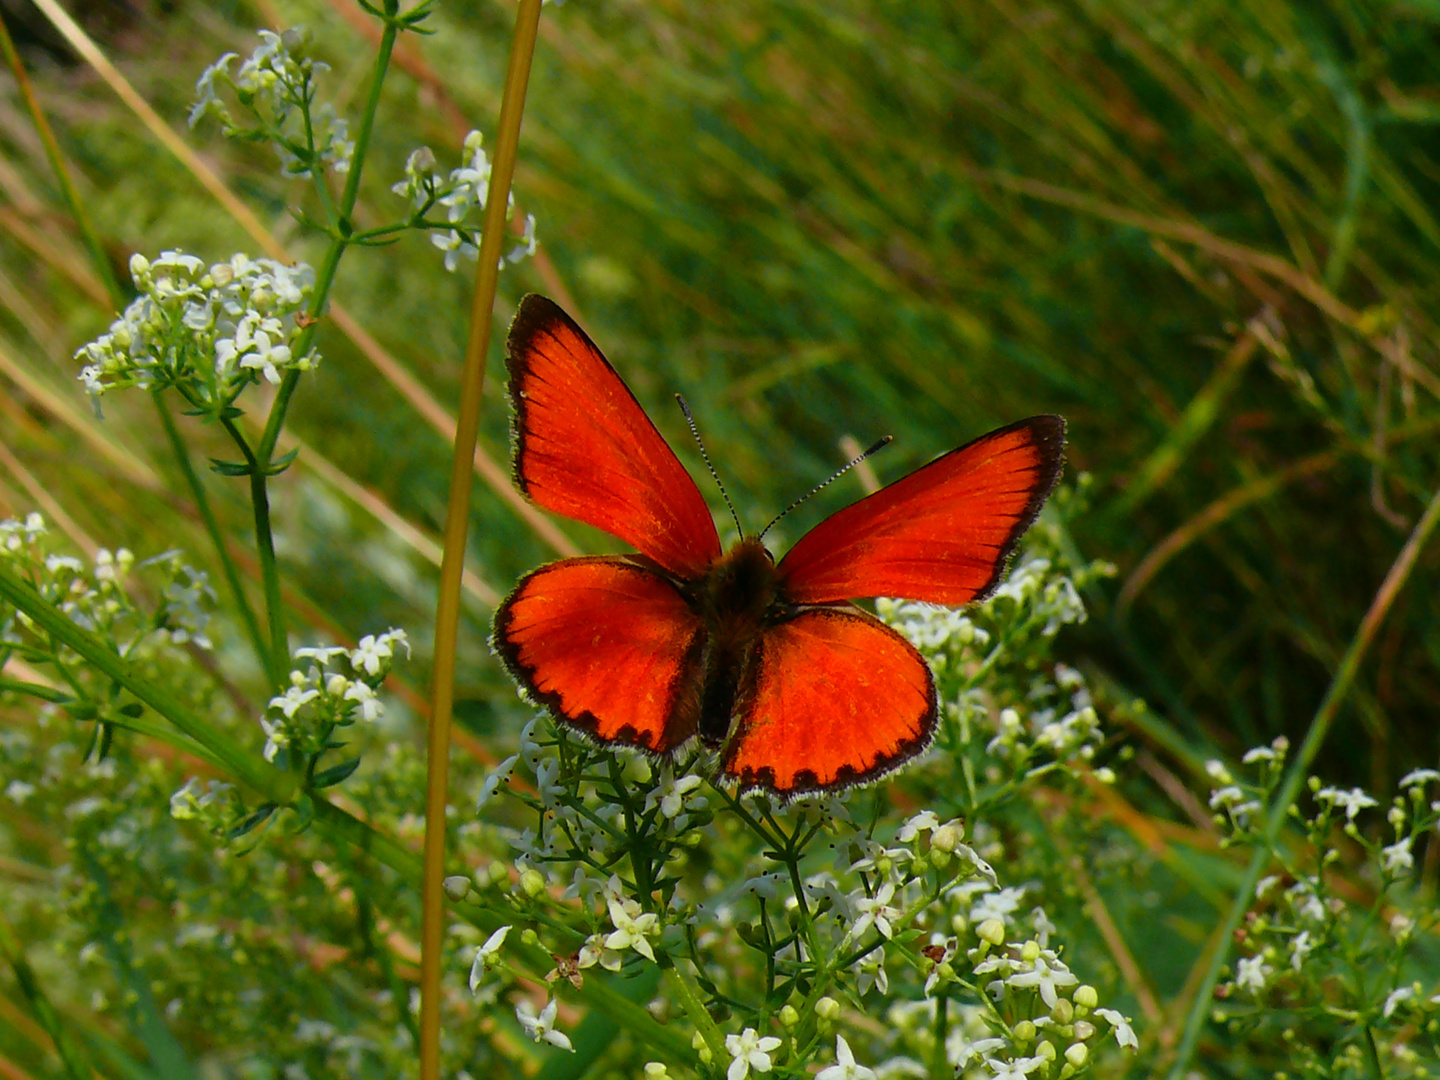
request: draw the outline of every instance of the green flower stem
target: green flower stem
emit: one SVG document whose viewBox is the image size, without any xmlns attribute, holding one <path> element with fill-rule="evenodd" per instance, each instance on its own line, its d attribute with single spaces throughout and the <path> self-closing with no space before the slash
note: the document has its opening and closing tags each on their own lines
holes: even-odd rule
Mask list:
<svg viewBox="0 0 1440 1080">
<path fill-rule="evenodd" d="M 717 1064 L 723 1060 L 725 1051 L 723 1035 L 679 965 L 665 955 L 669 962 L 665 970 L 683 1009 L 697 1029 Z"/>
<path fill-rule="evenodd" d="M 273 455 L 301 372 L 291 369 L 283 377 L 252 460 L 241 436 L 226 423 L 251 465 L 250 482 L 256 525 L 256 541 L 264 585 L 270 646 L 270 661 L 267 667 L 273 688 L 282 685 L 289 656 L 286 621 L 271 528 L 267 486 Z M 371 78 L 371 83 L 344 191 L 332 225 L 335 231 L 319 268 L 307 313 L 311 321 L 302 331 L 294 347 L 295 355 L 305 356 L 310 350 L 342 256 L 351 243 L 349 218 L 357 200 L 363 165 L 379 104 L 380 95 L 399 28 L 395 22 L 387 21 Z"/>
<path fill-rule="evenodd" d="M 192 712 L 163 689 L 136 673 L 130 665 L 98 639 L 75 624 L 7 566 L 0 564 L 0 596 L 30 617 L 36 625 L 58 643 L 72 650 L 93 667 L 133 694 L 184 734 L 206 749 L 223 768 L 233 776 L 277 803 L 288 804 L 299 790 L 294 779 L 262 762 L 244 749 L 227 734 Z"/>
<path fill-rule="evenodd" d="M 94 1074 L 86 1061 L 72 1042 L 60 1017 L 44 992 L 33 970 L 26 959 L 20 942 L 4 914 L 0 911 L 0 953 L 10 965 L 21 992 L 41 1026 L 53 1040 L 67 1075 L 73 1080 L 91 1080 Z"/>
<path fill-rule="evenodd" d="M 1323 743 L 1365 655 L 1387 613 L 1406 582 L 1422 548 L 1440 521 L 1440 490 L 1436 492 L 1383 581 L 1337 669 L 1327 692 L 1266 816 L 1262 839 L 1247 867 L 1216 941 L 1220 943 L 1210 958 L 1208 967 L 1191 1003 L 1182 1037 L 1168 1080 L 1184 1080 L 1211 1007 L 1211 998 L 1236 930 L 1254 898 L 1254 890 L 1275 846 L 1286 818 L 1305 781 L 1306 772 Z"/>
<path fill-rule="evenodd" d="M 159 395 L 155 393 L 153 400 L 175 458 L 180 467 L 220 562 L 224 576 L 231 591 L 236 609 L 240 615 L 262 668 L 268 672 L 272 670 L 270 652 L 253 609 L 245 593 L 236 565 L 230 556 L 221 530 L 201 481 L 190 460 L 189 454 L 171 414 Z"/>
</svg>

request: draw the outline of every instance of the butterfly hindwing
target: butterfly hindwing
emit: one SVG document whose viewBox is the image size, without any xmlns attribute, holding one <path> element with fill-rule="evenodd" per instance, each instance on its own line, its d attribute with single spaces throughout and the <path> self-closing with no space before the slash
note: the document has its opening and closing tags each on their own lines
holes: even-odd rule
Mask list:
<svg viewBox="0 0 1440 1080">
<path fill-rule="evenodd" d="M 514 412 L 514 464 L 517 487 L 541 507 L 594 526 L 630 544 L 669 571 L 683 577 L 698 577 L 721 550 L 713 519 L 697 487 L 606 358 L 569 316 L 550 300 L 532 294 L 524 298 L 510 330 L 507 348 L 510 396 Z"/>
<path fill-rule="evenodd" d="M 822 604 L 858 597 L 889 596 L 957 606 L 985 597 L 997 586 L 1012 548 L 1039 511 L 1061 472 L 1065 422 L 1059 416 L 1037 416 L 997 430 L 949 453 L 823 521 L 800 540 L 779 563 L 785 597 L 796 604 Z"/>
<path fill-rule="evenodd" d="M 763 631 L 742 691 L 735 730 L 723 754 L 722 769 L 744 789 L 759 787 L 786 796 L 867 782 L 897 767 L 930 745 L 938 713 L 932 673 L 917 650 L 904 638 L 858 608 L 813 608 Z"/>
<path fill-rule="evenodd" d="M 524 577 L 496 613 L 493 644 L 514 677 L 569 727 L 602 741 L 623 743 L 664 755 L 695 733 L 699 706 L 699 676 L 703 627 L 675 587 L 661 575 L 621 557 L 585 557 L 550 564 Z"/>
</svg>

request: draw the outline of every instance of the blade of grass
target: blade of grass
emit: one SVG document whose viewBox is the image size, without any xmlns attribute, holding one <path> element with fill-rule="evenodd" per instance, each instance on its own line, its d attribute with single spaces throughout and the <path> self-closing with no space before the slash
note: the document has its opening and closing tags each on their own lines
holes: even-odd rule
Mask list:
<svg viewBox="0 0 1440 1080">
<path fill-rule="evenodd" d="M 1256 335 L 1248 330 L 1240 335 L 1202 387 L 1195 395 L 1169 433 L 1140 467 L 1135 477 L 1106 512 L 1117 518 L 1126 517 L 1176 472 L 1189 452 L 1220 415 L 1221 406 L 1234 390 L 1259 345 Z"/>
<path fill-rule="evenodd" d="M 1255 886 L 1270 858 L 1270 850 L 1278 840 L 1286 817 L 1304 784 L 1306 772 L 1323 743 L 1356 676 L 1359 666 L 1383 621 L 1410 574 L 1421 550 L 1440 521 L 1440 490 L 1437 490 L 1383 581 L 1339 665 L 1301 745 L 1288 768 L 1277 795 L 1266 814 L 1262 843 L 1255 851 L 1215 939 L 1221 943 L 1209 957 L 1186 1018 L 1185 1026 L 1173 1065 L 1168 1074 L 1169 1080 L 1184 1080 L 1209 1012 L 1211 997 L 1228 953 L 1227 945 L 1253 899 Z"/>
<path fill-rule="evenodd" d="M 440 980 L 443 955 L 444 895 L 441 886 L 444 873 L 450 730 L 454 698 L 461 583 L 468 533 L 471 488 L 495 296 L 505 237 L 505 222 L 541 8 L 541 0 L 520 0 L 510 51 L 479 250 L 450 481 L 436 622 L 431 716 L 427 744 L 427 789 L 422 898 L 422 936 L 420 1080 L 439 1080 Z"/>
</svg>

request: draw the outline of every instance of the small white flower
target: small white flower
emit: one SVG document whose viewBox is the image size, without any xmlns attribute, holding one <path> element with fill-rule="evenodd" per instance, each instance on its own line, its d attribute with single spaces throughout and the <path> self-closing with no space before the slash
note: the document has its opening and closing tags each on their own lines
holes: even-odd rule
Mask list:
<svg viewBox="0 0 1440 1080">
<path fill-rule="evenodd" d="M 527 1035 L 535 1042 L 544 1041 L 565 1050 L 573 1052 L 573 1047 L 568 1037 L 553 1027 L 557 1009 L 557 1000 L 551 999 L 542 1011 L 537 1015 L 529 999 L 523 999 L 516 1005 L 516 1017 Z"/>
<path fill-rule="evenodd" d="M 971 922 L 977 924 L 991 918 L 998 919 L 1007 925 L 1011 922 L 1010 917 L 1019 907 L 1025 893 L 1025 886 L 1008 887 L 997 892 L 989 892 L 983 895 L 978 903 L 972 907 L 969 916 Z"/>
<path fill-rule="evenodd" d="M 1006 1040 L 992 1037 L 971 1040 L 960 1026 L 952 1026 L 946 1038 L 946 1054 L 949 1064 L 959 1072 L 974 1062 L 982 1059 L 987 1055 L 1006 1046 Z"/>
<path fill-rule="evenodd" d="M 486 778 L 482 784 L 477 801 L 476 809 L 477 813 L 485 807 L 501 784 L 508 780 L 518 759 L 518 753 L 509 756 L 496 767 Z"/>
<path fill-rule="evenodd" d="M 1382 1012 L 1383 1017 L 1389 1018 L 1400 1004 L 1414 997 L 1415 993 L 1414 987 L 1407 986 L 1392 991 L 1387 997 Z"/>
<path fill-rule="evenodd" d="M 1235 980 L 1236 985 L 1255 994 L 1264 990 L 1268 976 L 1273 973 L 1273 968 L 1264 962 L 1261 956 L 1241 958 L 1237 963 Z"/>
<path fill-rule="evenodd" d="M 377 675 L 386 661 L 392 656 L 389 646 L 374 635 L 366 635 L 359 643 L 358 647 L 351 652 L 350 658 L 353 669 L 364 672 L 372 677 Z"/>
<path fill-rule="evenodd" d="M 1282 879 L 1277 875 L 1271 875 L 1261 878 L 1256 886 L 1255 895 L 1257 899 L 1263 899 L 1275 886 Z"/>
<path fill-rule="evenodd" d="M 772 1067 L 770 1052 L 780 1047 L 781 1039 L 772 1036 L 760 1037 L 756 1029 L 746 1027 L 740 1035 L 726 1035 L 725 1046 L 732 1059 L 726 1075 L 727 1080 L 744 1080 L 752 1069 L 758 1073 L 768 1073 Z"/>
<path fill-rule="evenodd" d="M 486 972 L 497 965 L 501 947 L 512 926 L 506 924 L 490 935 L 486 942 L 477 949 L 472 965 L 468 984 L 473 995 L 477 991 Z"/>
<path fill-rule="evenodd" d="M 1300 971 L 1308 955 L 1315 948 L 1315 944 L 1311 939 L 1309 931 L 1302 931 L 1291 941 L 1291 953 L 1290 962 L 1293 970 Z"/>
<path fill-rule="evenodd" d="M 660 783 L 648 796 L 645 805 L 645 810 L 650 812 L 658 803 L 662 815 L 667 819 L 674 819 L 686 806 L 686 795 L 702 785 L 702 778 L 697 775 L 688 775 L 677 778 L 673 777 L 667 767 L 663 774 Z"/>
<path fill-rule="evenodd" d="M 378 719 L 383 713 L 383 705 L 373 689 L 365 683 L 357 681 L 350 684 L 344 692 L 344 699 L 355 702 L 359 705 L 359 712 L 363 720 L 372 722 Z"/>
<path fill-rule="evenodd" d="M 836 1046 L 836 1063 L 821 1070 L 816 1076 L 816 1080 L 875 1080 L 877 1074 L 871 1069 L 857 1063 L 849 1046 L 843 1036 L 837 1035 Z"/>
<path fill-rule="evenodd" d="M 993 1058 L 985 1058 L 984 1063 L 991 1071 L 992 1080 L 1022 1080 L 1034 1070 L 1045 1063 L 1041 1057 L 1034 1057 L 1018 1058 L 1010 1062 L 1006 1062 Z"/>
<path fill-rule="evenodd" d="M 878 989 L 882 996 L 888 994 L 888 974 L 885 964 L 885 952 L 882 945 L 869 953 L 858 962 L 857 977 L 857 991 L 862 997 L 872 986 Z"/>
<path fill-rule="evenodd" d="M 605 947 L 619 951 L 630 948 L 654 963 L 656 958 L 647 937 L 658 933 L 657 914 L 650 912 L 642 912 L 640 904 L 631 898 L 622 899 L 612 894 L 608 900 L 608 909 L 611 920 L 616 929 L 605 938 Z"/>
<path fill-rule="evenodd" d="M 1036 932 L 1040 947 L 1044 949 L 1048 948 L 1050 935 L 1058 931 L 1058 927 L 1049 920 L 1042 907 L 1035 907 L 1032 912 L 1032 924 Z"/>
<path fill-rule="evenodd" d="M 1405 837 L 1382 849 L 1382 869 L 1386 874 L 1397 875 L 1410 871 L 1414 868 L 1414 859 L 1411 849 L 1414 837 Z"/>
<path fill-rule="evenodd" d="M 342 646 L 330 646 L 326 647 L 302 647 L 295 650 L 294 655 L 296 659 L 312 659 L 322 667 L 328 666 L 338 656 L 345 655 L 349 650 Z"/>
<path fill-rule="evenodd" d="M 895 892 L 894 883 L 886 882 L 873 897 L 863 897 L 855 901 L 855 906 L 858 916 L 848 936 L 852 939 L 860 939 L 872 925 L 886 939 L 891 938 L 893 931 L 892 921 L 900 916 L 902 912 L 890 904 Z"/>
<path fill-rule="evenodd" d="M 1122 1048 L 1138 1049 L 1138 1039 L 1130 1024 L 1129 1018 L 1125 1017 L 1116 1010 L 1102 1008 L 1095 1010 L 1095 1014 L 1111 1024 L 1118 1043 Z"/>
<path fill-rule="evenodd" d="M 895 838 L 902 843 L 910 843 L 923 831 L 930 831 L 938 828 L 940 823 L 938 817 L 933 811 L 925 810 L 914 816 L 904 823 L 897 833 Z"/>
<path fill-rule="evenodd" d="M 1316 793 L 1316 799 L 1345 809 L 1347 821 L 1353 821 L 1361 809 L 1377 806 L 1377 801 L 1358 787 L 1345 791 L 1332 787 L 1325 787 Z"/>
<path fill-rule="evenodd" d="M 1076 976 L 1057 960 L 1053 962 L 1054 966 L 1041 955 L 1035 959 L 1030 970 L 1013 975 L 1005 980 L 1008 985 L 1026 988 L 1037 988 L 1047 1008 L 1054 1008 L 1058 1000 L 1056 988 L 1075 985 L 1079 982 Z"/>
<path fill-rule="evenodd" d="M 307 703 L 320 696 L 320 691 L 315 689 L 304 689 L 297 685 L 293 685 L 282 695 L 274 697 L 269 701 L 269 707 L 280 710 L 287 719 L 294 719 L 297 711 Z"/>
<path fill-rule="evenodd" d="M 577 964 L 578 968 L 585 969 L 596 965 L 613 972 L 620 971 L 623 958 L 619 952 L 605 945 L 606 935 L 602 933 L 589 936 L 579 951 Z"/>
<path fill-rule="evenodd" d="M 1407 773 L 1399 782 L 1399 787 L 1403 789 L 1408 787 L 1429 782 L 1440 781 L 1440 771 L 1428 768 L 1419 768 Z"/>
<path fill-rule="evenodd" d="M 1275 760 L 1277 756 L 1276 751 L 1272 748 L 1267 746 L 1265 747 L 1256 747 L 1247 751 L 1242 758 L 1242 763 L 1247 764 L 1252 764 L 1259 761 L 1269 762 Z"/>
</svg>

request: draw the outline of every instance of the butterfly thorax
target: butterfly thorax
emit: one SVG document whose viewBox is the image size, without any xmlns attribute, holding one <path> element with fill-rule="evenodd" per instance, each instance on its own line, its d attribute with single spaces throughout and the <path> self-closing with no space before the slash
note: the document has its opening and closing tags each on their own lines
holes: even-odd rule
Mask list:
<svg viewBox="0 0 1440 1080">
<path fill-rule="evenodd" d="M 765 626 L 784 617 L 788 607 L 782 599 L 780 574 L 769 552 L 757 538 L 744 539 L 714 561 L 705 575 L 686 589 L 687 599 L 704 622 L 705 634 L 701 664 L 703 670 L 698 733 L 705 745 L 716 746 L 725 741 L 738 700 L 744 694 L 755 647 Z"/>
</svg>

